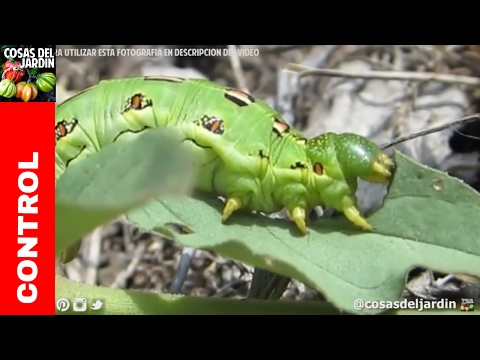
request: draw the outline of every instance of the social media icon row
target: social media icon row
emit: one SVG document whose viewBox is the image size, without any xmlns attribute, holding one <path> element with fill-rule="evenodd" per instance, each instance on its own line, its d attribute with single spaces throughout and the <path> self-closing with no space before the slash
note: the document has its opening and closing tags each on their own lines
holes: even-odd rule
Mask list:
<svg viewBox="0 0 480 360">
<path fill-rule="evenodd" d="M 71 307 L 74 312 L 83 312 L 87 311 L 88 305 L 86 298 L 74 298 L 71 302 L 65 298 L 61 298 L 56 301 L 56 307 L 58 311 L 63 312 L 67 311 Z M 100 310 L 103 305 L 103 301 L 96 298 L 89 307 L 93 310 Z"/>
</svg>

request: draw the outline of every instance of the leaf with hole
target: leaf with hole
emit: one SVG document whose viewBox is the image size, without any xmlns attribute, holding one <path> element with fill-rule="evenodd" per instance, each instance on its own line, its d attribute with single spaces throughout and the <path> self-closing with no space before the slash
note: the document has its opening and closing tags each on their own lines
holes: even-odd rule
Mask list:
<svg viewBox="0 0 480 360">
<path fill-rule="evenodd" d="M 412 267 L 419 266 L 446 273 L 465 273 L 480 275 L 480 195 L 461 181 L 417 163 L 396 151 L 397 171 L 383 207 L 369 218 L 374 227 L 374 232 L 363 232 L 354 228 L 344 219 L 321 219 L 311 227 L 308 237 L 298 237 L 288 222 L 250 214 L 237 214 L 224 226 L 220 221 L 222 202 L 199 194 L 189 199 L 165 198 L 151 202 L 145 206 L 129 212 L 128 218 L 143 228 L 161 232 L 186 246 L 213 250 L 222 255 L 287 276 L 300 280 L 321 292 L 337 307 L 352 313 L 379 313 L 383 309 L 367 310 L 354 308 L 355 299 L 382 301 L 394 301 L 400 299 L 408 272 Z M 180 234 L 172 228 L 171 223 L 185 226 L 194 233 Z"/>
</svg>

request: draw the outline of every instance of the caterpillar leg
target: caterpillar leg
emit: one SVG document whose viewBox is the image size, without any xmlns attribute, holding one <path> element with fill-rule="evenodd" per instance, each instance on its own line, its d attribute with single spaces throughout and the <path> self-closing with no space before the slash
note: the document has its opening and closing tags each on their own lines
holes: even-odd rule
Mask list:
<svg viewBox="0 0 480 360">
<path fill-rule="evenodd" d="M 255 210 L 255 205 L 252 200 L 258 192 L 258 186 L 256 183 L 255 179 L 248 175 L 232 172 L 224 167 L 222 168 L 218 168 L 212 178 L 213 192 L 226 198 L 226 201 L 222 211 L 221 219 L 222 223 L 226 223 L 234 213 L 240 210 Z"/>
<path fill-rule="evenodd" d="M 228 198 L 223 209 L 222 216 L 222 223 L 225 223 L 232 214 L 243 207 L 243 203 L 241 199 L 238 197 L 233 196 L 233 197 Z"/>
<path fill-rule="evenodd" d="M 308 233 L 307 224 L 307 216 L 308 212 L 305 200 L 307 196 L 306 188 L 300 183 L 286 185 L 281 191 L 281 197 L 280 202 L 286 207 L 290 214 L 296 226 L 300 231 L 302 235 L 306 235 Z"/>
<path fill-rule="evenodd" d="M 388 184 L 391 182 L 391 178 L 392 174 L 391 170 L 395 165 L 392 159 L 387 156 L 387 155 L 382 153 L 378 156 L 378 160 L 373 162 L 371 166 L 371 172 L 369 175 L 363 176 L 363 180 L 371 182 Z"/>
<path fill-rule="evenodd" d="M 350 206 L 342 209 L 342 211 L 347 218 L 353 223 L 357 225 L 363 229 L 367 231 L 372 230 L 372 228 L 370 224 L 362 217 L 358 209 L 354 206 Z"/>
<path fill-rule="evenodd" d="M 343 212 L 343 213 L 347 218 L 349 220 L 353 223 L 360 227 L 364 230 L 368 231 L 372 230 L 372 227 L 361 214 L 357 207 L 356 203 L 357 203 L 356 199 L 352 196 L 346 195 L 342 201 L 343 205 L 339 210 Z"/>
<path fill-rule="evenodd" d="M 307 234 L 308 232 L 306 220 L 307 214 L 305 209 L 301 207 L 297 206 L 293 207 L 294 208 L 289 209 L 290 214 L 296 225 L 303 235 Z"/>
</svg>

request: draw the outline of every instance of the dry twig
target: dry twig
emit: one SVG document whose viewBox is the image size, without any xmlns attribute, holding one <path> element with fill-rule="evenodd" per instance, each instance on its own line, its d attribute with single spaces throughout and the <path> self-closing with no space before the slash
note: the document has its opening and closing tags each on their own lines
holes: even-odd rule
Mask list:
<svg viewBox="0 0 480 360">
<path fill-rule="evenodd" d="M 97 279 L 98 269 L 100 264 L 100 260 L 102 237 L 102 227 L 97 227 L 85 240 L 84 238 L 83 246 L 88 246 L 85 252 L 84 259 L 87 263 L 86 270 L 85 268 L 84 283 L 92 285 L 96 285 Z"/>
<path fill-rule="evenodd" d="M 247 86 L 240 59 L 238 54 L 237 47 L 236 45 L 227 45 L 231 55 L 230 58 L 231 65 L 233 70 L 235 79 L 237 83 L 237 86 L 243 91 L 249 92 L 248 91 Z"/>
<path fill-rule="evenodd" d="M 471 85 L 476 86 L 480 85 L 480 78 L 468 76 L 463 76 L 448 74 L 444 74 L 425 72 L 408 72 L 384 71 L 356 72 L 332 69 L 319 69 L 297 64 L 291 63 L 287 65 L 285 70 L 299 73 L 299 77 L 314 76 L 324 76 L 348 78 L 365 79 L 412 81 L 421 81 L 419 82 L 433 81 L 451 84 L 464 85 Z"/>
<path fill-rule="evenodd" d="M 385 149 L 397 144 L 416 138 L 432 134 L 450 128 L 460 125 L 463 125 L 480 119 L 480 113 L 468 116 L 456 121 L 439 126 L 435 127 L 425 130 L 409 135 L 397 138 L 381 146 L 382 149 Z M 463 134 L 461 135 L 467 136 Z"/>
</svg>

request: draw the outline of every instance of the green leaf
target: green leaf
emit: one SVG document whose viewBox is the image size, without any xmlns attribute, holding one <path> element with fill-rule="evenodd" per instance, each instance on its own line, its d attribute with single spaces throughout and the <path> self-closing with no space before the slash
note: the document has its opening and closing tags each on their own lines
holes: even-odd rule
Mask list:
<svg viewBox="0 0 480 360">
<path fill-rule="evenodd" d="M 400 299 L 408 272 L 413 266 L 420 266 L 447 273 L 467 273 L 480 276 L 480 195 L 460 181 L 445 174 L 418 164 L 396 151 L 397 171 L 383 207 L 369 219 L 376 231 L 370 233 L 359 231 L 343 218 L 333 219 L 322 219 L 312 226 L 309 236 L 300 237 L 292 223 L 251 214 L 235 214 L 227 225 L 221 225 L 220 218 L 222 204 L 218 200 L 200 195 L 184 200 L 165 198 L 130 212 L 127 217 L 144 228 L 160 232 L 187 246 L 209 249 L 228 257 L 300 280 L 321 292 L 336 306 L 352 313 L 375 314 L 383 310 L 359 310 L 354 308 L 354 300 L 359 299 L 366 301 L 394 301 Z M 172 223 L 186 226 L 194 232 L 190 234 L 178 234 L 168 225 Z"/>
<path fill-rule="evenodd" d="M 129 142 L 115 143 L 106 147 L 96 154 L 73 166 L 68 167 L 57 183 L 56 190 L 56 254 L 61 253 L 70 245 L 95 228 L 144 203 L 160 195 L 183 194 L 187 193 L 192 189 L 194 175 L 189 154 L 180 148 L 177 134 L 166 129 L 148 131 Z"/>
</svg>

